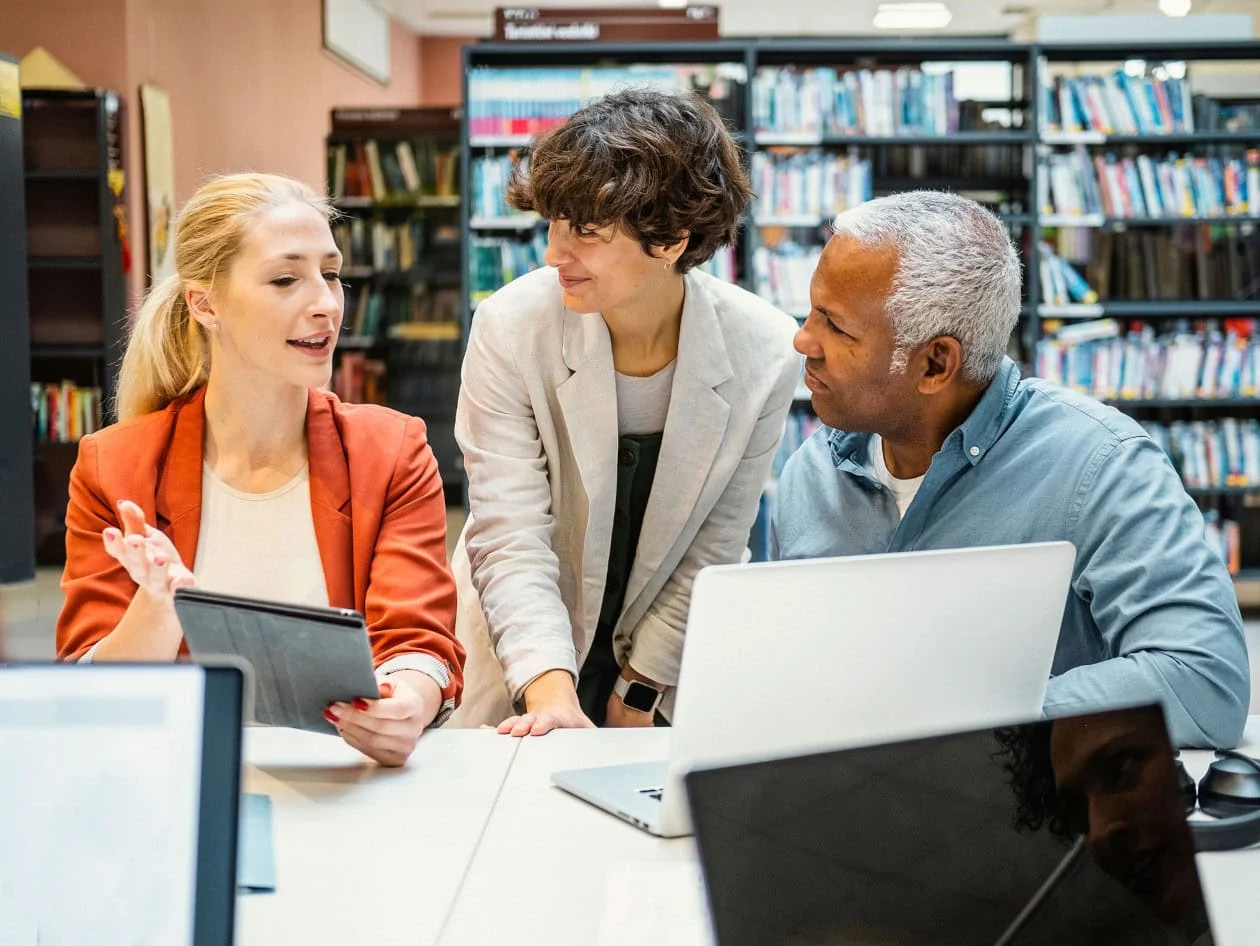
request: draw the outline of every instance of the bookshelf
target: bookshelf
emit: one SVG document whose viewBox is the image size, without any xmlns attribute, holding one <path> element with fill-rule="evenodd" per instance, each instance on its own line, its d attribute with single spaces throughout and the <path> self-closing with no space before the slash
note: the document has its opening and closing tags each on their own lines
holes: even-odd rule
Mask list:
<svg viewBox="0 0 1260 946">
<path fill-rule="evenodd" d="M 123 153 L 124 119 L 120 97 L 110 90 L 24 90 L 22 94 L 23 217 L 15 232 L 23 234 L 24 280 L 27 290 L 27 361 L 22 373 L 28 381 L 22 418 L 32 432 L 25 435 L 32 446 L 33 524 L 35 560 L 40 564 L 56 565 L 64 562 L 64 523 L 70 470 L 77 455 L 77 440 L 113 419 L 112 397 L 125 342 L 125 273 L 130 261 L 124 235 L 126 198 Z"/>
<path fill-rule="evenodd" d="M 1164 445 L 1229 558 L 1242 602 L 1260 603 L 1260 391 L 1255 340 L 1260 317 L 1260 79 L 1244 90 L 1220 77 L 1255 75 L 1260 43 L 1241 41 L 1180 44 L 1062 44 L 1035 49 L 1038 84 L 1037 269 L 1029 272 L 1038 304 L 1036 372 L 1089 393 L 1135 417 Z"/>
<path fill-rule="evenodd" d="M 0 494 L 9 499 L 0 508 L 0 583 L 23 581 L 34 577 L 33 447 L 30 432 L 30 363 L 27 290 L 22 116 L 0 112 L 0 285 L 6 288 L 0 295 L 0 439 L 4 444 L 3 458 L 0 462 Z M 16 71 L 18 59 L 0 53 L 0 70 Z"/>
<path fill-rule="evenodd" d="M 462 317 L 460 311 L 461 230 L 460 111 L 441 108 L 381 109 L 337 108 L 331 113 L 331 130 L 326 142 L 329 194 L 339 215 L 332 228 L 344 258 L 341 278 L 346 287 L 345 315 L 334 358 L 333 388 L 343 400 L 377 402 L 424 418 L 450 504 L 463 502 L 463 462 L 454 438 L 454 417 L 462 343 Z"/>
</svg>

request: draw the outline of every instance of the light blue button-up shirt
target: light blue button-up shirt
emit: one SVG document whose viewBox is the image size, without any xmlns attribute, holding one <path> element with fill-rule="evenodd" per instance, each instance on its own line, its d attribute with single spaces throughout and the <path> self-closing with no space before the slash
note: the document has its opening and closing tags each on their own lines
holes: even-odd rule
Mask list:
<svg viewBox="0 0 1260 946">
<path fill-rule="evenodd" d="M 1066 540 L 1078 550 L 1044 709 L 1051 716 L 1111 705 L 1161 700 L 1172 735 L 1178 745 L 1227 747 L 1237 744 L 1245 725 L 1250 695 L 1249 665 L 1241 617 L 1227 569 L 1205 540 L 1203 519 L 1166 456 L 1135 421 L 1111 407 L 1037 379 L 1021 379 L 1016 365 L 1007 358 L 970 417 L 947 437 L 903 518 L 890 491 L 876 480 L 870 465 L 870 435 L 821 428 L 788 460 L 778 486 L 771 538 L 772 558 L 787 559 Z"/>
</svg>

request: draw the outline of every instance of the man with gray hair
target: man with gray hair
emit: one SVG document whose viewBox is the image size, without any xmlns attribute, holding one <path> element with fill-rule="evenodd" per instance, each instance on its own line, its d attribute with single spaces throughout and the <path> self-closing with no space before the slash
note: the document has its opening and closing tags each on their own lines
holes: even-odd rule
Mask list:
<svg viewBox="0 0 1260 946">
<path fill-rule="evenodd" d="M 1000 222 L 979 204 L 956 195 L 921 190 L 873 200 L 840 215 L 811 282 L 811 311 L 794 344 L 805 357 L 805 381 L 823 427 L 789 459 L 779 483 L 772 537 L 773 557 L 787 559 L 1063 540 L 1073 542 L 1077 554 L 1045 704 L 1047 715 L 1059 715 L 1109 705 L 1159 700 L 1179 746 L 1234 746 L 1241 736 L 1249 707 L 1249 665 L 1239 608 L 1225 565 L 1205 541 L 1203 519 L 1163 452 L 1132 419 L 1100 403 L 1036 379 L 1023 379 L 1005 351 L 1020 309 L 1020 262 Z"/>
</svg>

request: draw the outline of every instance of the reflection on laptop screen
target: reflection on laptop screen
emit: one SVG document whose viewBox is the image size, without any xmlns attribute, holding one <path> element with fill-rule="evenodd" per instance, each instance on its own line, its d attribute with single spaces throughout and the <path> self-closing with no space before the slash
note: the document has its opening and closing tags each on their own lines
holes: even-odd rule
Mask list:
<svg viewBox="0 0 1260 946">
<path fill-rule="evenodd" d="M 1209 945 L 1211 937 L 1163 717 L 1158 707 L 1147 707 L 778 761 L 694 772 L 687 781 L 714 924 L 720 946 L 751 944 L 859 944 L 867 946 L 1051 946 L 1153 944 Z"/>
<path fill-rule="evenodd" d="M 157 944 L 173 946 L 196 943 L 199 820 L 207 672 L 195 667 L 15 667 L 0 669 L 0 909 L 0 945 L 17 946 L 60 944 Z M 229 852 L 235 850 L 231 833 L 223 840 Z M 239 708 L 226 723 L 239 727 Z"/>
</svg>

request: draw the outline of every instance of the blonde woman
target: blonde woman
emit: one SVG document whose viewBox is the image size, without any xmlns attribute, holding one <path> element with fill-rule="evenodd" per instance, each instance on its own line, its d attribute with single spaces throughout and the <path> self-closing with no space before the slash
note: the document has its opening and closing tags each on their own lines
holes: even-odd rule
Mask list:
<svg viewBox="0 0 1260 946">
<path fill-rule="evenodd" d="M 173 240 L 177 273 L 153 289 L 137 316 L 118 382 L 119 423 L 83 439 L 70 483 L 64 604 L 56 631 L 61 660 L 171 661 L 184 652 L 172 592 L 187 584 L 250 597 L 359 609 L 366 617 L 380 684 L 380 700 L 331 705 L 326 713 L 346 742 L 383 764 L 402 765 L 426 727 L 438 724 L 453 710 L 462 687 L 463 652 L 454 637 L 455 590 L 445 557 L 446 522 L 442 486 L 422 421 L 377 406 L 344 404 L 326 390 L 343 311 L 342 262 L 329 228 L 330 208 L 309 187 L 288 178 L 250 173 L 217 178 L 199 189 L 182 211 Z"/>
</svg>

